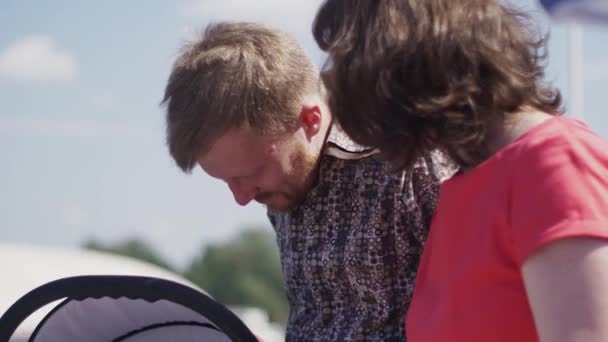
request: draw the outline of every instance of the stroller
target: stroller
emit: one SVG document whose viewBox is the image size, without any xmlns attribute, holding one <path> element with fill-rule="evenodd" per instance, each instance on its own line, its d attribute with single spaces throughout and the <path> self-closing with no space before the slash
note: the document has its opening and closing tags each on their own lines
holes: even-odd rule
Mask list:
<svg viewBox="0 0 608 342">
<path fill-rule="evenodd" d="M 165 279 L 142 276 L 113 276 L 93 275 L 63 278 L 45 284 L 31 291 L 22 297 L 9 308 L 0 319 L 0 342 L 16 341 L 43 342 L 124 342 L 159 341 L 172 342 L 195 341 L 225 342 L 229 341 L 246 342 L 254 342 L 258 340 L 239 318 L 226 308 L 203 293 L 190 287 Z M 63 300 L 52 309 L 36 327 L 29 337 L 22 340 L 16 340 L 13 334 L 25 319 L 40 308 L 59 300 Z"/>
</svg>

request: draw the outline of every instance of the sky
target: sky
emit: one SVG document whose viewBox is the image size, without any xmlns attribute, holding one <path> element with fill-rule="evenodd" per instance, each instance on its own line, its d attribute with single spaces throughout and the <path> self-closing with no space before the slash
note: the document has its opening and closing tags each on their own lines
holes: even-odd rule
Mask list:
<svg viewBox="0 0 608 342">
<path fill-rule="evenodd" d="M 317 65 L 321 65 L 324 57 L 317 48 L 310 33 L 310 26 L 320 0 L 268 0 L 88 1 L 62 0 L 32 2 L 17 0 L 0 0 L 0 240 L 58 246 L 78 246 L 91 237 L 110 244 L 131 237 L 143 238 L 175 265 L 182 267 L 206 245 L 231 239 L 244 227 L 270 227 L 261 205 L 237 206 L 224 183 L 207 176 L 197 169 L 190 175 L 183 174 L 174 164 L 165 146 L 164 109 L 159 106 L 172 63 L 182 43 L 199 32 L 211 21 L 232 20 L 258 21 L 279 27 L 294 35 Z M 608 125 L 603 100 L 608 79 L 608 26 L 583 26 L 582 31 L 582 59 L 583 111 L 576 114 L 603 136 L 608 137 Z M 561 88 L 568 104 L 570 99 L 569 76 L 569 24 L 552 22 L 533 0 L 512 0 L 514 4 L 527 8 L 551 35 L 547 78 Z"/>
</svg>

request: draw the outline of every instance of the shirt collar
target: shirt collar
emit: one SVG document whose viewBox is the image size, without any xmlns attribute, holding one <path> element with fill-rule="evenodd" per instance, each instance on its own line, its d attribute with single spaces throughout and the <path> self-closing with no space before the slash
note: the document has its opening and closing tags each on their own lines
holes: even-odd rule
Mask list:
<svg viewBox="0 0 608 342">
<path fill-rule="evenodd" d="M 378 152 L 378 151 L 372 148 L 360 145 L 356 143 L 335 123 L 331 125 L 324 151 L 324 155 L 329 155 L 341 159 L 360 159 L 369 156 Z"/>
</svg>

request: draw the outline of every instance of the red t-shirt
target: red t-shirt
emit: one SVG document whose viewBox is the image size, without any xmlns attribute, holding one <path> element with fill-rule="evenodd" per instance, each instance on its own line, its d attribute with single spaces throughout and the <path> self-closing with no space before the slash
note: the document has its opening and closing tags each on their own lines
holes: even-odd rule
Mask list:
<svg viewBox="0 0 608 342">
<path fill-rule="evenodd" d="M 421 261 L 413 297 L 406 322 L 406 331 L 409 342 L 488 342 L 499 341 L 518 342 L 537 341 L 538 337 L 524 287 L 521 270 L 523 262 L 542 246 L 559 239 L 574 237 L 608 238 L 608 142 L 591 131 L 582 122 L 563 117 L 554 117 L 536 126 L 477 167 L 446 182 L 441 189 L 439 203 Z"/>
</svg>

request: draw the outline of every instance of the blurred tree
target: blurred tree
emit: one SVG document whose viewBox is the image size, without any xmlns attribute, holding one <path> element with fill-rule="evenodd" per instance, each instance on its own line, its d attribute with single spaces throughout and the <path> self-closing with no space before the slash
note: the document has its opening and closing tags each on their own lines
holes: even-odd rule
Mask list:
<svg viewBox="0 0 608 342">
<path fill-rule="evenodd" d="M 150 263 L 174 272 L 177 271 L 163 257 L 146 242 L 137 238 L 132 238 L 125 241 L 111 244 L 104 244 L 94 239 L 90 239 L 83 244 L 83 248 L 93 250 L 115 254 L 130 257 Z"/>
<path fill-rule="evenodd" d="M 226 243 L 216 244 L 207 246 L 199 256 L 195 258 L 185 273 L 185 277 L 207 291 L 220 302 L 229 305 L 257 306 L 266 310 L 271 320 L 283 323 L 287 322 L 288 306 L 283 288 L 281 267 L 274 233 L 266 227 L 262 229 L 244 229 L 237 238 Z"/>
<path fill-rule="evenodd" d="M 151 263 L 180 274 L 206 291 L 222 304 L 240 306 L 255 306 L 266 310 L 271 320 L 284 324 L 287 320 L 288 306 L 283 287 L 281 266 L 274 234 L 271 229 L 265 227 L 244 229 L 236 238 L 225 243 L 211 244 L 202 248 L 201 254 L 193 259 L 186 271 L 181 273 L 173 267 L 148 244 L 139 238 L 132 238 L 122 242 L 107 244 L 91 239 L 83 244 L 84 248 L 135 258 L 146 262 Z"/>
</svg>

